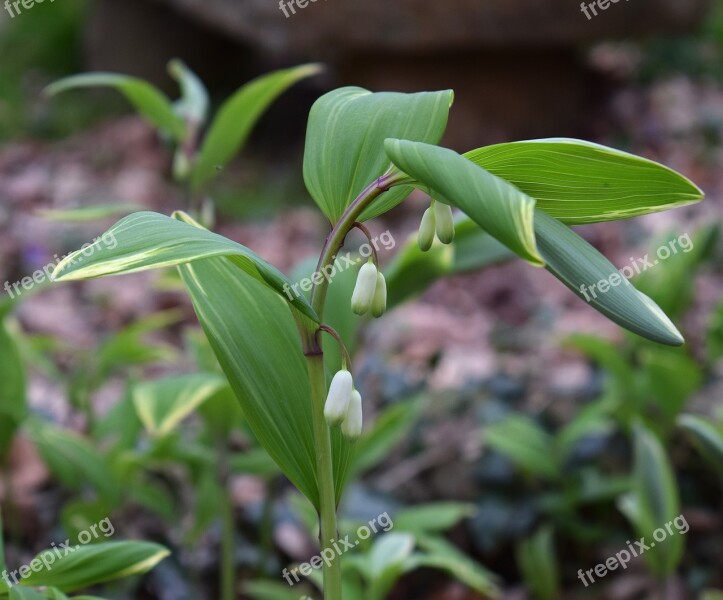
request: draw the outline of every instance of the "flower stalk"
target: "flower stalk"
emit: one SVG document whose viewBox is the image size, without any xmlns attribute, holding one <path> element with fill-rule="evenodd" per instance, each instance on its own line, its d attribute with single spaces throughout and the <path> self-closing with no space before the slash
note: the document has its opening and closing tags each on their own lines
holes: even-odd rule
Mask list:
<svg viewBox="0 0 723 600">
<path fill-rule="evenodd" d="M 311 391 L 313 423 L 319 493 L 320 541 L 322 551 L 331 547 L 332 541 L 337 538 L 336 499 L 330 429 L 324 414 L 327 391 L 322 349 L 317 335 L 320 329 L 326 331 L 330 329 L 323 327 L 314 329 L 310 326 L 302 329 L 302 345 L 307 364 Z M 367 186 L 347 209 L 329 234 L 323 247 L 317 267 L 318 272 L 333 263 L 347 236 L 365 209 L 377 198 L 393 186 L 406 182 L 409 177 L 397 170 L 392 170 Z M 325 600 L 341 600 L 341 565 L 338 559 L 323 565 L 323 592 Z M 311 306 L 322 321 L 328 288 L 328 281 L 323 279 L 311 292 Z"/>
</svg>

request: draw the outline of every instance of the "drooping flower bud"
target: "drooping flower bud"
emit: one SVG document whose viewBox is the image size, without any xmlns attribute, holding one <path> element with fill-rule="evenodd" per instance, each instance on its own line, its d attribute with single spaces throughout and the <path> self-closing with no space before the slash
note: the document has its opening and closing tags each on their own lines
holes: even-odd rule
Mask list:
<svg viewBox="0 0 723 600">
<path fill-rule="evenodd" d="M 425 212 L 422 218 L 418 234 L 418 244 L 420 249 L 424 252 L 428 251 L 431 247 L 434 241 L 436 221 L 434 209 L 430 206 Z"/>
<path fill-rule="evenodd" d="M 358 315 L 366 314 L 370 309 L 372 305 L 375 293 L 377 282 L 377 269 L 373 263 L 369 261 L 360 269 L 351 301 L 351 307 L 353 312 Z"/>
<path fill-rule="evenodd" d="M 353 383 L 353 379 L 351 374 L 347 369 L 342 369 L 336 373 L 331 383 L 324 408 L 324 415 L 327 422 L 331 427 L 340 424 L 346 417 L 352 397 Z"/>
<path fill-rule="evenodd" d="M 360 437 L 362 432 L 363 413 L 362 408 L 362 399 L 360 394 L 356 389 L 353 390 L 347 413 L 341 427 L 342 434 L 349 440 L 354 441 Z"/>
<path fill-rule="evenodd" d="M 451 206 L 438 201 L 437 200 L 434 204 L 436 224 L 436 234 L 442 244 L 449 244 L 454 240 L 455 234 L 454 221 Z"/>
<path fill-rule="evenodd" d="M 386 310 L 387 298 L 387 290 L 385 278 L 381 271 L 379 271 L 371 309 L 372 311 L 372 315 L 377 318 L 382 316 Z"/>
</svg>

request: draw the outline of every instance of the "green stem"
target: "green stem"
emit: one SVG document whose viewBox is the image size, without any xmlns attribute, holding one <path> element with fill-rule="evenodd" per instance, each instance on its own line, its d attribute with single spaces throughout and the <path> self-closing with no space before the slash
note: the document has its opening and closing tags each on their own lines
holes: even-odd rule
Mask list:
<svg viewBox="0 0 723 600">
<path fill-rule="evenodd" d="M 235 600 L 235 564 L 234 560 L 235 526 L 233 511 L 233 504 L 229 488 L 228 465 L 228 447 L 225 439 L 217 440 L 218 480 L 220 493 L 222 529 L 221 538 L 221 573 L 220 578 L 221 600 Z"/>
<path fill-rule="evenodd" d="M 336 496 L 334 481 L 332 448 L 330 432 L 324 417 L 324 406 L 326 394 L 326 383 L 323 358 L 320 350 L 317 354 L 307 354 L 307 366 L 309 374 L 311 393 L 319 494 L 320 532 L 320 544 L 322 551 L 333 546 L 332 542 L 337 539 Z M 333 560 L 331 564 L 323 563 L 323 591 L 325 600 L 341 600 L 341 570 L 339 560 Z"/>
<path fill-rule="evenodd" d="M 347 235 L 367 207 L 377 198 L 392 187 L 409 181 L 408 175 L 395 170 L 376 180 L 367 186 L 346 210 L 327 238 L 317 266 L 317 272 L 321 272 L 324 267 L 332 264 L 341 248 Z M 323 310 L 329 283 L 325 277 L 321 282 L 313 288 L 311 299 L 311 303 L 320 320 L 323 320 Z"/>
<path fill-rule="evenodd" d="M 320 536 L 321 551 L 332 547 L 332 542 L 337 539 L 336 496 L 333 468 L 333 460 L 330 430 L 324 417 L 324 407 L 327 390 L 323 354 L 317 335 L 319 330 L 303 329 L 302 334 L 302 344 L 307 363 L 312 399 L 312 413 L 316 455 L 319 498 Z M 398 171 L 393 171 L 371 183 L 347 209 L 329 235 L 322 250 L 317 269 L 318 273 L 326 266 L 332 264 L 342 246 L 347 235 L 367 206 L 389 188 L 406 180 L 406 176 Z M 328 565 L 324 561 L 323 572 L 323 591 L 325 600 L 341 600 L 341 565 L 338 557 Z M 311 298 L 311 304 L 321 321 L 328 287 L 328 283 L 324 277 L 321 283 L 315 286 Z"/>
</svg>

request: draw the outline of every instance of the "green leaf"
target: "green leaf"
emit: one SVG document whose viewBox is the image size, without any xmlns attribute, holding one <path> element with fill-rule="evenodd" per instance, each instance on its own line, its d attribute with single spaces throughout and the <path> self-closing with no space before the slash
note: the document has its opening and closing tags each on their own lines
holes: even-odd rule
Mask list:
<svg viewBox="0 0 723 600">
<path fill-rule="evenodd" d="M 259 448 L 240 453 L 233 454 L 229 458 L 229 467 L 234 473 L 243 474 L 251 474 L 263 477 L 275 476 L 278 472 L 278 468 L 276 464 L 265 450 Z"/>
<path fill-rule="evenodd" d="M 174 490 L 170 490 L 162 484 L 155 480 L 151 477 L 146 475 L 129 482 L 128 499 L 130 504 L 134 503 L 145 508 L 166 521 L 170 525 L 176 524 L 180 521 L 182 507 L 178 507 L 179 501 Z"/>
<path fill-rule="evenodd" d="M 593 223 L 633 217 L 687 205 L 702 200 L 704 193 L 688 179 L 664 166 L 641 157 L 600 145 L 575 139 L 554 138 L 550 139 L 506 143 L 485 147 L 466 153 L 465 157 L 495 175 L 508 181 L 537 201 L 537 207 L 564 223 L 575 224 Z"/>
<path fill-rule="evenodd" d="M 97 499 L 92 501 L 78 500 L 71 500 L 65 503 L 61 511 L 60 522 L 69 540 L 74 543 L 78 543 L 78 536 L 82 533 L 90 530 L 89 528 L 96 524 L 97 540 L 102 540 L 113 535 L 115 530 L 107 516 L 111 510 L 107 502 Z M 103 523 L 103 532 L 99 528 L 101 523 Z"/>
<path fill-rule="evenodd" d="M 556 558 L 557 554 L 554 544 L 553 531 L 551 527 L 547 526 L 541 528 L 530 537 L 522 541 L 517 547 L 517 561 L 527 586 L 535 600 L 554 600 L 559 597 L 559 568 Z"/>
<path fill-rule="evenodd" d="M 519 255 L 536 265 L 543 265 L 582 299 L 587 293 L 589 304 L 618 324 L 644 337 L 663 344 L 680 345 L 683 340 L 676 328 L 652 300 L 632 287 L 607 259 L 570 229 L 541 210 L 533 208 L 535 201 L 508 183 L 492 175 L 451 151 L 427 145 L 397 140 L 386 140 L 386 150 L 397 166 L 420 183 L 462 209 L 482 228 Z M 593 287 L 612 280 L 617 281 L 615 286 L 608 284 L 605 292 L 598 293 Z"/>
<path fill-rule="evenodd" d="M 635 371 L 630 363 L 621 352 L 619 348 L 609 341 L 592 335 L 580 334 L 572 334 L 565 339 L 565 345 L 578 350 L 607 371 L 612 378 L 616 391 L 622 398 L 626 398 L 628 393 L 634 393 L 635 383 Z"/>
<path fill-rule="evenodd" d="M 378 539 L 373 545 L 367 557 L 367 562 L 369 576 L 373 579 L 377 579 L 383 576 L 386 571 L 399 565 L 410 555 L 415 546 L 415 539 L 413 535 L 407 534 L 390 533 Z"/>
<path fill-rule="evenodd" d="M 538 251 L 535 240 L 535 201 L 507 182 L 489 173 L 453 151 L 432 145 L 389 138 L 385 143 L 387 153 L 398 168 L 418 182 L 423 187 L 442 196 L 450 203 L 461 209 L 480 227 L 527 261 L 537 266 L 544 266 L 544 261 Z"/>
<path fill-rule="evenodd" d="M 132 390 L 136 382 L 133 377 L 129 376 L 126 382 L 123 394 L 110 408 L 107 412 L 95 421 L 92 434 L 95 439 L 101 440 L 115 451 L 121 452 L 135 448 L 139 436 L 142 430 L 142 425 L 139 420 L 132 401 Z"/>
<path fill-rule="evenodd" d="M 723 428 L 717 426 L 712 422 L 701 417 L 693 415 L 681 415 L 678 419 L 678 424 L 686 433 L 700 453 L 717 471 L 723 477 Z"/>
<path fill-rule="evenodd" d="M 233 429 L 240 425 L 242 413 L 232 389 L 226 385 L 210 396 L 199 408 L 199 413 L 210 430 L 213 437 L 220 440 L 228 438 Z M 213 360 L 220 372 L 215 356 Z"/>
<path fill-rule="evenodd" d="M 304 161 L 304 177 L 307 189 L 322 211 L 333 223 L 337 222 L 345 210 L 365 187 L 386 172 L 391 165 L 384 152 L 384 139 L 397 138 L 437 144 L 445 131 L 453 94 L 451 90 L 411 94 L 393 93 L 374 93 L 358 87 L 345 87 L 333 91 L 320 98 L 313 106 L 309 116 Z M 364 212 L 360 220 L 367 220 L 384 213 L 401 202 L 412 191 L 408 186 L 388 191 Z"/>
<path fill-rule="evenodd" d="M 165 328 L 182 320 L 183 316 L 182 312 L 178 310 L 168 310 L 152 314 L 132 323 L 112 335 L 101 344 L 96 353 L 99 378 L 105 379 L 120 370 L 135 366 L 164 361 L 169 362 L 178 359 L 178 353 L 172 345 L 155 342 L 151 342 L 145 339 L 146 334 Z"/>
<path fill-rule="evenodd" d="M 252 129 L 269 105 L 291 86 L 303 79 L 319 73 L 322 68 L 316 64 L 308 64 L 262 76 L 244 85 L 221 107 L 206 136 L 195 166 L 192 181 L 193 187 L 198 188 L 216 174 L 218 169 L 224 167 L 241 148 Z"/>
<path fill-rule="evenodd" d="M 144 382 L 136 386 L 134 393 L 134 402 L 138 415 L 148 432 L 155 436 L 164 436 L 177 427 L 180 422 L 191 414 L 202 404 L 220 390 L 227 386 L 227 382 L 222 376 L 213 374 L 188 374 L 190 375 L 173 376 L 158 380 Z"/>
<path fill-rule="evenodd" d="M 537 476 L 553 479 L 559 476 L 559 464 L 553 438 L 536 423 L 526 416 L 516 415 L 488 427 L 485 431 L 484 436 L 485 443 L 490 447 L 506 456 L 517 466 L 527 473 Z"/>
<path fill-rule="evenodd" d="M 101 205 L 62 210 L 46 209 L 37 210 L 36 214 L 41 217 L 52 221 L 78 223 L 90 222 L 111 217 L 116 217 L 129 214 L 144 209 L 141 205 L 129 203 L 112 203 Z"/>
<path fill-rule="evenodd" d="M 498 595 L 498 577 L 479 563 L 471 559 L 446 540 L 438 536 L 425 534 L 417 536 L 418 547 L 425 549 L 425 554 L 416 554 L 409 558 L 404 570 L 408 571 L 422 567 L 429 567 L 442 570 L 472 589 L 492 599 Z"/>
<path fill-rule="evenodd" d="M 384 270 L 388 290 L 387 311 L 423 293 L 435 282 L 439 279 L 453 273 L 454 268 L 455 250 L 454 244 L 450 245 L 441 244 L 436 240 L 432 247 L 426 252 L 420 250 L 415 234 L 408 240 Z"/>
<path fill-rule="evenodd" d="M 193 527 L 187 532 L 184 542 L 191 546 L 197 544 L 201 535 L 206 532 L 214 521 L 218 520 L 224 509 L 224 497 L 225 491 L 219 484 L 217 475 L 213 469 L 209 469 L 201 474 L 200 480 L 194 482 L 194 496 Z"/>
<path fill-rule="evenodd" d="M 0 371 L 0 457 L 4 456 L 9 449 L 18 428 L 25 418 L 27 413 L 25 372 L 18 346 L 8 330 L 4 321 L 0 318 Z"/>
<path fill-rule="evenodd" d="M 464 273 L 477 270 L 512 259 L 516 255 L 504 245 L 488 234 L 468 217 L 463 216 L 455 220 L 455 240 L 451 245 L 454 251 L 454 260 L 452 274 Z"/>
<path fill-rule="evenodd" d="M 635 278 L 635 286 L 655 300 L 666 314 L 675 318 L 682 316 L 694 300 L 696 287 L 695 279 L 701 268 L 713 255 L 719 234 L 719 224 L 715 223 L 700 229 L 692 238 L 688 233 L 670 233 L 653 239 L 649 244 L 651 258 L 666 250 L 669 256 L 664 261 L 664 267 L 645 270 Z M 662 263 L 663 259 L 653 259 Z"/>
<path fill-rule="evenodd" d="M 180 266 L 181 274 L 192 298 L 198 318 L 239 401 L 245 418 L 258 440 L 290 480 L 318 507 L 318 500 L 309 380 L 296 325 L 285 301 L 253 277 L 238 269 L 228 259 L 212 258 Z M 340 487 L 346 477 L 341 466 L 347 464 L 351 446 L 337 439 L 341 452 L 335 454 L 336 482 Z"/>
<path fill-rule="evenodd" d="M 442 532 L 454 526 L 462 520 L 474 515 L 476 511 L 475 506 L 467 503 L 453 502 L 435 502 L 401 509 L 394 516 L 394 531 L 407 531 L 412 533 L 429 532 L 427 533 Z"/>
<path fill-rule="evenodd" d="M 690 398 L 701 386 L 703 379 L 703 370 L 696 360 L 690 356 L 681 348 L 671 348 L 656 346 L 650 346 L 643 349 L 640 353 L 640 361 L 645 385 L 652 400 L 651 405 L 654 422 L 662 427 L 662 431 L 666 432 L 674 426 L 676 417 L 680 414 L 685 404 Z"/>
<path fill-rule="evenodd" d="M 384 459 L 389 453 L 408 433 L 414 424 L 420 412 L 422 403 L 419 398 L 412 398 L 385 409 L 378 417 L 374 424 L 364 432 L 362 436 L 356 443 L 356 449 L 350 475 L 354 476 L 368 469 L 372 468 Z"/>
<path fill-rule="evenodd" d="M 209 104 L 208 91 L 197 75 L 187 67 L 183 61 L 176 59 L 169 62 L 168 69 L 170 74 L 180 85 L 182 94 L 180 100 L 176 102 L 174 107 L 176 112 L 180 116 L 186 121 L 198 126 L 202 125 L 205 121 L 207 116 Z"/>
<path fill-rule="evenodd" d="M 415 538 L 412 534 L 394 533 L 388 533 L 375 541 L 366 558 L 365 572 L 370 584 L 369 597 L 375 599 L 385 598 L 387 594 L 392 588 L 397 580 L 405 572 L 405 564 L 412 554 L 415 547 Z"/>
<path fill-rule="evenodd" d="M 110 475 L 109 465 L 88 440 L 73 432 L 36 419 L 32 419 L 27 422 L 27 430 L 31 439 L 51 472 L 66 486 L 77 491 L 90 484 L 107 499 L 114 500 L 118 494 L 116 483 Z"/>
<path fill-rule="evenodd" d="M 79 250 L 69 255 L 58 264 L 53 273 L 54 281 L 64 281 L 138 272 L 163 267 L 176 266 L 198 260 L 218 256 L 226 256 L 236 266 L 256 279 L 263 282 L 285 297 L 290 283 L 282 273 L 247 248 L 228 239 L 195 225 L 189 216 L 176 212 L 177 219 L 151 212 L 139 212 L 122 219 L 85 250 Z M 307 316 L 319 322 L 306 298 L 289 293 L 288 298 L 292 304 Z M 107 240 L 114 240 L 112 248 Z"/>
<path fill-rule="evenodd" d="M 638 535 L 645 537 L 648 543 L 653 542 L 654 530 L 661 529 L 667 534 L 662 541 L 657 541 L 655 547 L 645 552 L 645 559 L 657 575 L 664 576 L 673 573 L 683 556 L 683 538 L 678 531 L 666 532 L 665 527 L 675 521 L 681 514 L 679 495 L 673 469 L 662 445 L 656 436 L 639 423 L 634 429 L 634 471 L 632 495 L 622 502 L 621 508 L 636 527 Z"/>
<path fill-rule="evenodd" d="M 60 560 L 52 549 L 46 550 L 37 555 L 36 559 L 45 560 L 50 563 L 52 557 L 57 558 L 49 567 L 37 572 L 33 572 L 22 582 L 26 586 L 53 586 L 65 592 L 69 592 L 85 588 L 93 585 L 148 572 L 171 553 L 165 548 L 155 543 L 135 541 L 120 541 L 78 546 L 67 555 L 62 551 L 64 555 Z"/>
<path fill-rule="evenodd" d="M 543 258 L 547 269 L 579 297 L 586 300 L 594 308 L 619 325 L 643 337 L 659 343 L 675 346 L 683 344 L 684 340 L 671 321 L 651 299 L 635 289 L 607 258 L 568 227 L 538 209 L 535 214 L 535 233 L 540 254 Z M 600 289 L 600 282 L 606 282 L 605 292 Z"/>
<path fill-rule="evenodd" d="M 139 113 L 159 129 L 168 133 L 176 140 L 181 140 L 185 134 L 185 126 L 182 119 L 174 112 L 171 102 L 162 92 L 150 84 L 140 79 L 124 75 L 109 73 L 88 73 L 64 78 L 46 87 L 45 93 L 51 96 L 72 89 L 92 87 L 111 87 L 123 94 Z"/>
<path fill-rule="evenodd" d="M 570 458 L 577 445 L 582 439 L 592 436 L 608 436 L 617 429 L 614 422 L 608 415 L 608 410 L 601 401 L 587 405 L 576 413 L 572 419 L 561 429 L 556 432 L 555 443 L 560 461 L 564 462 Z"/>
</svg>

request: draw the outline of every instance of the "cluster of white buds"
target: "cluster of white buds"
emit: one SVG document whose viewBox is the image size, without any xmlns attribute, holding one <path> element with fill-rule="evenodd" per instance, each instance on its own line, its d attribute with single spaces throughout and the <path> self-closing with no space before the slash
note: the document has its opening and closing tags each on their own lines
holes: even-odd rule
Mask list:
<svg viewBox="0 0 723 600">
<path fill-rule="evenodd" d="M 453 214 L 450 206 L 439 201 L 432 200 L 430 207 L 426 210 L 422 218 L 418 234 L 418 246 L 424 253 L 432 247 L 435 235 L 444 244 L 450 244 L 454 239 L 455 234 Z"/>
<path fill-rule="evenodd" d="M 374 317 L 379 317 L 383 315 L 386 309 L 387 297 L 386 281 L 383 274 L 379 271 L 371 259 L 360 269 L 357 279 L 356 285 L 352 295 L 351 304 L 351 308 L 354 313 L 358 315 L 363 315 L 371 310 Z"/>
<path fill-rule="evenodd" d="M 330 386 L 324 409 L 325 418 L 330 427 L 341 425 L 342 434 L 347 438 L 353 441 L 360 437 L 362 430 L 362 402 L 361 395 L 353 386 L 353 379 L 351 373 L 344 368 L 335 374 Z"/>
</svg>

